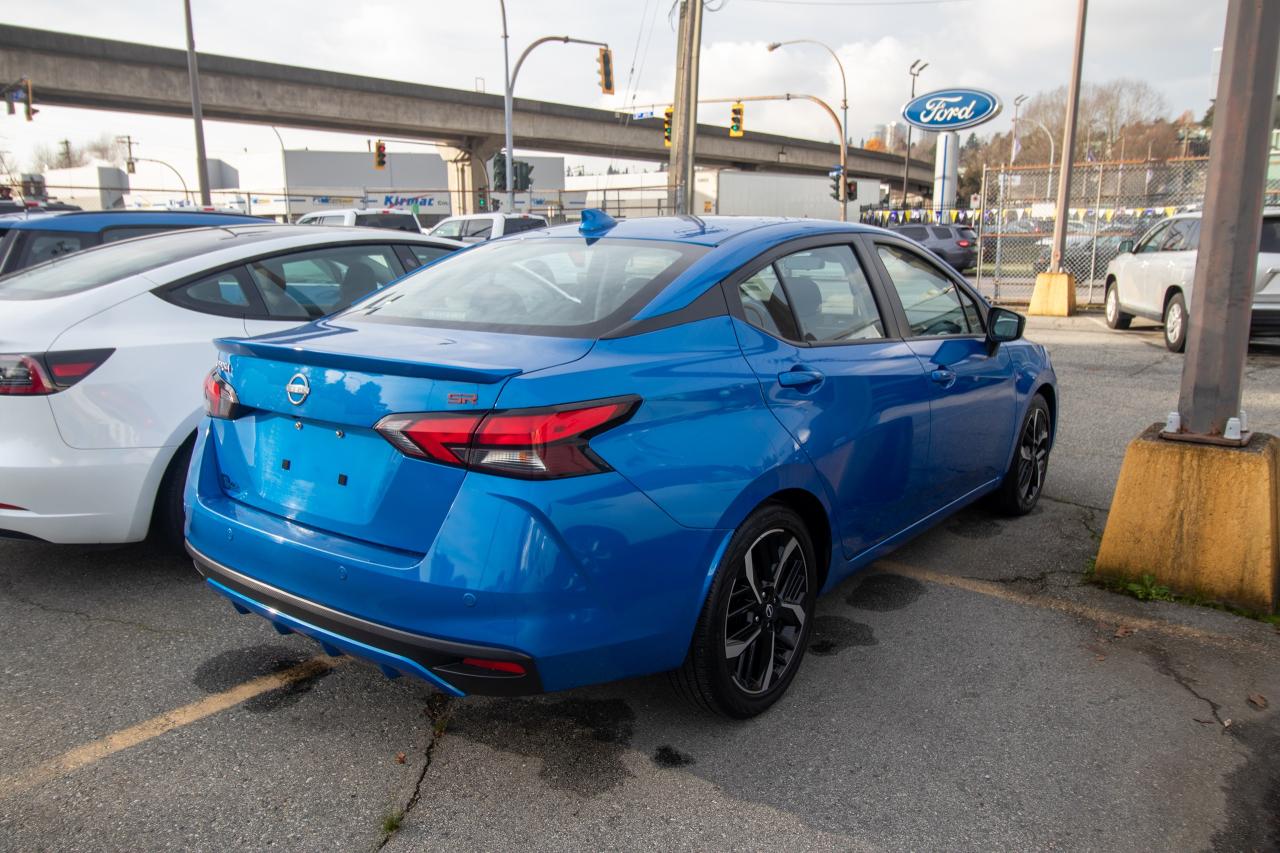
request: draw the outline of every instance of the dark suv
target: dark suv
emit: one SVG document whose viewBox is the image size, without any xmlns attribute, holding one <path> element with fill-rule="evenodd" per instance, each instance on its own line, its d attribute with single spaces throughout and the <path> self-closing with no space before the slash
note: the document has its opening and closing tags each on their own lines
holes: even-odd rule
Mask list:
<svg viewBox="0 0 1280 853">
<path fill-rule="evenodd" d="M 977 236 L 974 230 L 965 226 L 912 224 L 898 226 L 893 229 L 898 234 L 922 245 L 943 259 L 959 272 L 976 267 L 976 252 Z"/>
</svg>

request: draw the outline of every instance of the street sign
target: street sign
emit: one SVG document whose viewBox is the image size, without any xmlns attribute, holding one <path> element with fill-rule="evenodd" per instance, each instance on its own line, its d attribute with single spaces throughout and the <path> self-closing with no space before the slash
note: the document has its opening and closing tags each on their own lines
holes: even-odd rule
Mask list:
<svg viewBox="0 0 1280 853">
<path fill-rule="evenodd" d="M 902 106 L 902 116 L 907 122 L 915 127 L 934 132 L 952 131 L 973 127 L 995 118 L 1000 113 L 1002 106 L 999 97 L 989 91 L 978 89 L 957 88 L 938 90 L 920 95 Z"/>
<path fill-rule="evenodd" d="M 632 116 L 633 120 L 640 120 L 655 117 L 655 111 L 651 110 L 647 110 L 645 111 L 638 111 L 633 113 Z"/>
</svg>

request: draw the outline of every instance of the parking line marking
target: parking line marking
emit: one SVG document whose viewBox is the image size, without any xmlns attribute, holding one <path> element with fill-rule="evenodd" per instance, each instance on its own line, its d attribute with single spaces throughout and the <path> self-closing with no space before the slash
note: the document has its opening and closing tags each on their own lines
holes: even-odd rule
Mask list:
<svg viewBox="0 0 1280 853">
<path fill-rule="evenodd" d="M 24 793 L 59 777 L 67 775 L 121 751 L 228 709 L 264 693 L 310 678 L 324 674 L 345 660 L 316 656 L 284 670 L 255 678 L 204 698 L 80 746 L 26 770 L 0 779 L 0 798 Z"/>
<path fill-rule="evenodd" d="M 922 581 L 960 589 L 1015 603 L 1061 612 L 1096 622 L 1120 625 L 1175 637 L 1192 639 L 1235 648 L 1254 647 L 1260 650 L 1265 646 L 1247 638 L 1241 638 L 1193 627 L 1125 613 L 1078 602 L 1020 591 L 995 582 L 946 574 L 893 561 L 881 559 L 874 564 L 880 568 Z"/>
</svg>

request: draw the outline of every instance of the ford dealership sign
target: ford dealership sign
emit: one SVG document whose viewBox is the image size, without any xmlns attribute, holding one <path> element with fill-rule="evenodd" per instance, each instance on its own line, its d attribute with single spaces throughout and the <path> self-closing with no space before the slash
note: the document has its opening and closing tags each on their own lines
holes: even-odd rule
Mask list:
<svg viewBox="0 0 1280 853">
<path fill-rule="evenodd" d="M 997 116 L 1002 106 L 998 96 L 985 90 L 956 88 L 940 90 L 924 94 L 906 103 L 902 109 L 903 118 L 913 126 L 934 132 L 961 130 L 981 124 Z"/>
</svg>

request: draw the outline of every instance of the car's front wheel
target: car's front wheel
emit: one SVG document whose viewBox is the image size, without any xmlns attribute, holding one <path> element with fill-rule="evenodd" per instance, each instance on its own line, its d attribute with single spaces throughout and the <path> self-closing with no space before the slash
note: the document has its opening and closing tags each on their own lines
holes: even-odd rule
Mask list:
<svg viewBox="0 0 1280 853">
<path fill-rule="evenodd" d="M 672 674 L 675 687 L 697 706 L 741 720 L 763 712 L 780 698 L 793 680 L 802 660 L 811 629 L 816 596 L 816 571 L 813 544 L 802 519 L 786 506 L 767 504 L 748 517 L 735 533 L 718 568 L 683 666 Z"/>
<path fill-rule="evenodd" d="M 1021 426 L 1012 463 L 1001 485 L 994 495 L 996 507 L 1005 514 L 1015 516 L 1028 514 L 1036 505 L 1041 495 L 1046 478 L 1048 461 L 1053 442 L 1053 424 L 1048 404 L 1042 395 L 1036 394 L 1031 401 Z"/>
<path fill-rule="evenodd" d="M 1177 353 L 1184 351 L 1188 329 L 1188 316 L 1184 296 L 1180 293 L 1175 293 L 1169 300 L 1165 309 L 1164 324 L 1164 334 L 1166 346 L 1169 351 Z"/>
<path fill-rule="evenodd" d="M 1129 329 L 1133 316 L 1121 311 L 1118 296 L 1118 283 L 1112 282 L 1107 288 L 1105 299 L 1105 314 L 1106 322 L 1109 328 L 1119 330 Z"/>
</svg>

